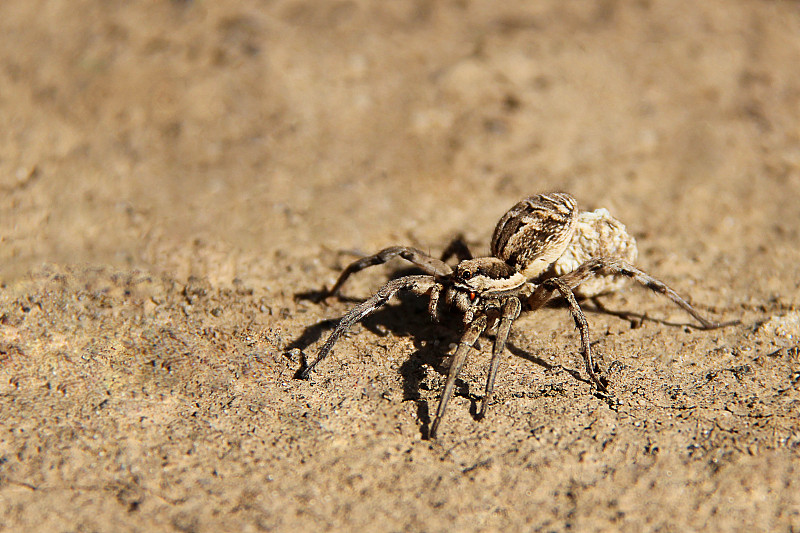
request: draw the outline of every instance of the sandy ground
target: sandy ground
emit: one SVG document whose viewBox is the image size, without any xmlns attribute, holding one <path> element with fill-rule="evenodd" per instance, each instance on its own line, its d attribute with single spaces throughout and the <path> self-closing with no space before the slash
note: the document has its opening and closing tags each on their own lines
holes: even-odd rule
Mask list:
<svg viewBox="0 0 800 533">
<path fill-rule="evenodd" d="M 0 529 L 10 531 L 271 531 L 326 530 L 437 531 L 799 531 L 800 512 L 800 7 L 792 1 L 541 1 L 172 1 L 2 0 L 0 12 Z M 293 378 L 304 356 L 313 357 L 334 320 L 404 267 L 400 262 L 364 271 L 345 287 L 346 298 L 319 304 L 297 296 L 328 286 L 354 256 L 405 243 L 436 254 L 458 233 L 483 254 L 497 218 L 524 196 L 552 190 L 570 191 L 586 209 L 606 206 L 639 240 L 639 266 L 670 284 L 716 320 L 741 320 L 738 326 L 703 332 L 666 300 L 634 287 L 586 307 L 595 350 L 605 361 L 616 404 L 594 395 L 583 373 L 577 335 L 566 309 L 555 306 L 516 321 L 487 420 L 471 416 L 481 399 L 490 341 L 471 354 L 437 441 L 425 439 L 459 331 L 430 323 L 422 298 L 403 297 L 352 330 L 308 382 Z"/>
</svg>

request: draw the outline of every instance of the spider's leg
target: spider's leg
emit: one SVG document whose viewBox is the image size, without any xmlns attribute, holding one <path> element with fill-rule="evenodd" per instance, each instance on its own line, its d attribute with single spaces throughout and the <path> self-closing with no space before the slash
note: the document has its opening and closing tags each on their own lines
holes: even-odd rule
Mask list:
<svg viewBox="0 0 800 533">
<path fill-rule="evenodd" d="M 447 380 L 433 421 L 430 427 L 429 437 L 435 439 L 438 427 L 442 419 L 448 403 L 453 394 L 456 380 L 464 365 L 468 353 L 479 337 L 487 327 L 487 317 L 484 315 L 480 315 L 468 325 L 461 339 L 457 348 L 450 367 Z"/>
<path fill-rule="evenodd" d="M 420 267 L 423 271 L 430 275 L 445 275 L 452 272 L 452 268 L 444 262 L 432 257 L 417 249 L 411 247 L 399 246 L 387 248 L 373 255 L 365 257 L 355 261 L 346 267 L 330 291 L 328 291 L 328 295 L 333 295 L 337 293 L 349 276 L 368 267 L 382 264 L 387 262 L 397 256 L 401 257 Z"/>
<path fill-rule="evenodd" d="M 343 333 L 356 323 L 373 313 L 387 302 L 398 290 L 408 290 L 418 294 L 424 294 L 432 289 L 436 284 L 432 276 L 422 275 L 414 275 L 400 278 L 390 281 L 375 293 L 372 297 L 351 309 L 347 314 L 343 316 L 320 350 L 316 359 L 301 372 L 300 377 L 306 379 L 317 364 L 326 357 Z"/>
<path fill-rule="evenodd" d="M 500 362 L 500 357 L 505 347 L 505 344 L 509 334 L 512 322 L 518 317 L 521 311 L 521 305 L 518 298 L 512 297 L 507 300 L 503 305 L 502 312 L 496 334 L 484 396 L 477 417 L 482 418 L 485 414 L 491 399 L 495 380 Z"/>
<path fill-rule="evenodd" d="M 579 331 L 581 340 L 581 350 L 585 363 L 586 369 L 592 381 L 601 392 L 606 392 L 608 391 L 595 372 L 595 365 L 591 349 L 588 323 L 574 295 L 570 286 L 564 281 L 563 278 L 552 278 L 544 282 L 543 284 L 559 291 L 569 304 L 570 311 L 576 326 Z"/>
<path fill-rule="evenodd" d="M 439 283 L 435 283 L 431 289 L 430 294 L 430 298 L 428 307 L 428 311 L 433 321 L 437 323 L 439 322 L 438 307 L 440 299 L 441 291 L 443 290 L 443 286 Z"/>
<path fill-rule="evenodd" d="M 456 257 L 459 262 L 466 260 L 473 259 L 473 256 L 463 236 L 464 235 L 458 235 L 445 249 L 442 254 L 441 258 L 442 262 L 446 261 L 452 257 Z"/>
<path fill-rule="evenodd" d="M 573 271 L 564 275 L 559 278 L 571 288 L 575 288 L 586 280 L 596 276 L 612 276 L 619 275 L 627 277 L 659 294 L 664 295 L 697 320 L 701 325 L 698 329 L 712 329 L 735 324 L 739 321 L 733 321 L 721 323 L 712 321 L 706 318 L 689 303 L 672 289 L 662 282 L 622 260 L 603 258 L 595 258 L 586 262 Z M 540 308 L 552 295 L 553 290 L 548 290 L 543 284 L 538 287 L 528 301 L 532 309 Z"/>
</svg>

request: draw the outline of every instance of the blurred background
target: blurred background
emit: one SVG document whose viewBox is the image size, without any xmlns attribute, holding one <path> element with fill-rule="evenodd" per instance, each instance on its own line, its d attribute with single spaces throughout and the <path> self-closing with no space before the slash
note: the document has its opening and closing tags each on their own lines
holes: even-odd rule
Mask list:
<svg viewBox="0 0 800 533">
<path fill-rule="evenodd" d="M 372 249 L 399 242 L 435 249 L 459 231 L 484 252 L 495 221 L 519 198 L 548 190 L 568 190 L 587 208 L 606 206 L 662 254 L 705 255 L 710 263 L 724 255 L 741 266 L 763 248 L 774 251 L 798 243 L 800 171 L 800 16 L 796 3 L 763 1 L 704 2 L 604 1 L 599 2 L 377 1 L 23 1 L 7 0 L 0 5 L 0 237 L 0 276 L 9 280 L 44 262 L 133 264 L 182 275 L 200 267 L 187 263 L 202 245 L 232 260 L 225 271 L 198 272 L 225 281 L 259 266 L 253 275 L 263 276 L 275 253 L 296 260 L 314 257 L 323 249 Z"/>
</svg>

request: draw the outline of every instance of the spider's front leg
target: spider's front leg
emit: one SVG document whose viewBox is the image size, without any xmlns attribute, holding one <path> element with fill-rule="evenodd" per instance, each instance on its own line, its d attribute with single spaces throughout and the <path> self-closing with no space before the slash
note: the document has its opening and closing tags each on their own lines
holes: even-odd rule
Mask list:
<svg viewBox="0 0 800 533">
<path fill-rule="evenodd" d="M 372 297 L 351 309 L 347 314 L 343 316 L 318 353 L 317 358 L 300 373 L 301 379 L 307 379 L 317 364 L 327 356 L 340 337 L 352 326 L 373 313 L 389 301 L 394 294 L 401 290 L 407 290 L 422 295 L 434 290 L 438 285 L 432 276 L 422 275 L 414 275 L 400 278 L 390 281 L 375 293 Z"/>
<path fill-rule="evenodd" d="M 517 297 L 512 297 L 505 301 L 503 305 L 495 338 L 485 391 L 484 397 L 477 415 L 479 419 L 484 417 L 492 396 L 495 379 L 499 368 L 500 358 L 504 350 L 512 322 L 519 317 L 521 310 L 521 303 Z"/>
<path fill-rule="evenodd" d="M 453 394 L 456 380 L 462 369 L 469 351 L 487 327 L 487 317 L 484 315 L 480 315 L 471 322 L 467 327 L 460 341 L 452 360 L 447 379 L 434 419 L 430 427 L 429 438 L 435 438 L 439 424 L 440 424 L 448 404 Z"/>
<path fill-rule="evenodd" d="M 451 274 L 452 268 L 442 261 L 432 257 L 420 250 L 411 247 L 399 246 L 384 249 L 377 253 L 357 260 L 352 263 L 345 268 L 330 291 L 326 291 L 326 297 L 332 296 L 337 294 L 344 282 L 353 274 L 368 267 L 383 264 L 398 256 L 414 264 L 431 276 Z"/>
</svg>

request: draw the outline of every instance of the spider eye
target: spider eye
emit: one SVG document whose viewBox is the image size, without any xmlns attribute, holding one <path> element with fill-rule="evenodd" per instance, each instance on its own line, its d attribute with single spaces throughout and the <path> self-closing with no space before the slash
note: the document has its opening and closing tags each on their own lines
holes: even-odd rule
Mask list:
<svg viewBox="0 0 800 533">
<path fill-rule="evenodd" d="M 462 277 L 465 280 L 467 280 L 471 278 L 472 277 L 472 273 L 468 270 L 467 270 L 463 272 Z"/>
</svg>

